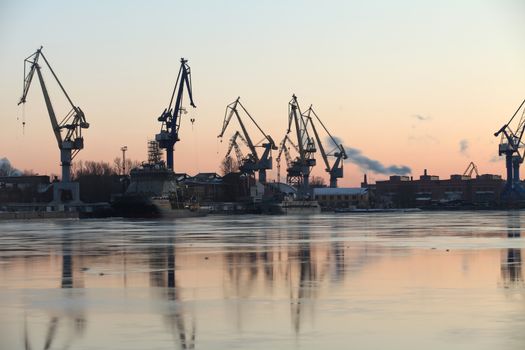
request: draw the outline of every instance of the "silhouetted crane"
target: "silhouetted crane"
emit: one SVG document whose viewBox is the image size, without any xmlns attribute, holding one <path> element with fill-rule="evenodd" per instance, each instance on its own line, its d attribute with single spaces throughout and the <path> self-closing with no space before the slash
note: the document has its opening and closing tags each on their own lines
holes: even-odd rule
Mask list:
<svg viewBox="0 0 525 350">
<path fill-rule="evenodd" d="M 89 128 L 89 123 L 86 122 L 84 112 L 77 106 L 72 101 L 44 55 L 41 47 L 35 52 L 24 60 L 24 79 L 23 92 L 18 105 L 25 103 L 35 71 L 37 73 L 53 130 L 60 152 L 60 156 L 62 171 L 62 175 L 61 182 L 53 184 L 53 194 L 54 202 L 60 202 L 64 198 L 63 193 L 69 193 L 73 201 L 79 202 L 79 192 L 78 183 L 71 182 L 71 165 L 72 161 L 79 151 L 84 148 L 84 140 L 82 134 L 82 129 Z M 44 81 L 39 60 L 41 56 L 70 105 L 71 109 L 62 120 L 58 122 L 46 85 Z M 28 64 L 30 70 L 26 73 Z M 65 131 L 64 135 L 61 131 Z"/>
<path fill-rule="evenodd" d="M 225 156 L 226 159 L 228 157 L 233 149 L 235 151 L 236 159 L 239 169 L 243 173 L 248 174 L 252 174 L 258 169 L 257 164 L 255 159 L 251 153 L 246 157 L 243 154 L 238 143 L 237 144 L 237 139 L 240 139 L 245 145 L 247 142 L 241 134 L 241 133 L 237 131 L 230 139 L 229 147 Z"/>
<path fill-rule="evenodd" d="M 499 155 L 505 155 L 507 175 L 507 180 L 501 198 L 518 200 L 525 199 L 525 191 L 520 183 L 519 169 L 522 162 L 523 164 L 524 155 L 520 153 L 520 148 L 524 146 L 522 139 L 525 129 L 525 108 L 523 108 L 525 101 L 524 100 L 508 122 L 501 127 L 494 135 L 497 137 L 501 134 L 501 139 L 498 150 Z M 509 125 L 520 111 L 523 113 L 515 131 L 512 130 Z"/>
<path fill-rule="evenodd" d="M 309 120 L 302 115 L 296 96 L 294 94 L 288 106 L 289 117 L 288 124 L 287 135 L 292 132 L 292 123 L 294 124 L 296 137 L 297 139 L 298 155 L 287 169 L 287 178 L 289 184 L 297 187 L 299 196 L 303 196 L 307 194 L 309 183 L 309 177 L 312 167 L 315 166 L 316 162 L 314 155 L 316 151 L 316 146 L 313 138 L 310 137 L 308 131 L 308 124 Z"/>
<path fill-rule="evenodd" d="M 474 162 L 470 162 L 470 163 L 464 172 L 463 175 L 464 176 L 472 177 L 472 174 L 475 173 L 477 177 L 479 174 L 478 169 Z"/>
<path fill-rule="evenodd" d="M 314 133 L 317 142 L 317 146 L 319 149 L 325 164 L 325 171 L 330 174 L 330 187 L 334 188 L 337 187 L 337 179 L 343 177 L 343 160 L 348 158 L 342 144 L 338 143 L 325 126 L 313 109 L 311 105 L 310 108 L 305 112 L 303 116 L 308 119 Z M 315 117 L 327 134 L 330 140 L 333 144 L 336 147 L 327 153 L 325 150 L 316 128 L 312 115 Z M 331 167 L 327 156 L 335 156 L 335 161 Z"/>
<path fill-rule="evenodd" d="M 300 172 L 296 169 L 293 168 L 294 164 L 287 145 L 289 145 L 294 148 L 297 153 L 300 152 L 298 148 L 289 137 L 288 133 L 280 143 L 278 155 L 276 159 L 277 165 L 277 181 L 280 182 L 280 171 L 281 157 L 284 152 L 286 160 L 287 168 L 287 176 L 291 174 L 293 176 L 299 176 Z M 287 183 L 289 183 L 289 179 L 287 177 Z"/>
<path fill-rule="evenodd" d="M 186 113 L 186 111 L 182 106 L 184 88 L 185 86 L 190 100 L 190 105 L 195 108 L 196 107 L 193 101 L 192 91 L 191 76 L 190 68 L 185 59 L 181 58 L 181 64 L 177 78 L 168 107 L 164 110 L 158 120 L 162 123 L 160 133 L 156 134 L 155 139 L 158 142 L 161 149 L 166 149 L 166 162 L 167 168 L 173 170 L 173 153 L 175 144 L 179 141 L 179 132 L 182 113 Z M 175 104 L 173 105 L 174 99 L 175 97 Z"/>
<path fill-rule="evenodd" d="M 222 138 L 233 116 L 235 115 L 242 130 L 242 135 L 237 131 L 236 135 L 239 134 L 244 142 L 249 147 L 250 152 L 246 158 L 247 164 L 240 164 L 240 169 L 243 169 L 251 171 L 258 171 L 259 175 L 259 182 L 266 183 L 266 171 L 272 169 L 272 163 L 271 150 L 277 150 L 275 143 L 271 137 L 264 132 L 240 101 L 240 96 L 235 101 L 229 104 L 226 108 L 222 129 L 218 137 Z M 246 114 L 263 136 L 263 138 L 259 143 L 254 144 L 241 117 L 238 107 Z M 264 150 L 261 156 L 258 155 L 256 147 L 262 147 Z"/>
</svg>

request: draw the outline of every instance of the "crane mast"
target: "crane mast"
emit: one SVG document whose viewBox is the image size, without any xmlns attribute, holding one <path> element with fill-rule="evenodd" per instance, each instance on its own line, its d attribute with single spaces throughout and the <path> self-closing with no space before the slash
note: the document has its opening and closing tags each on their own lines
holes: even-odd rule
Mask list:
<svg viewBox="0 0 525 350">
<path fill-rule="evenodd" d="M 159 147 L 166 150 L 166 160 L 167 168 L 173 170 L 173 153 L 175 144 L 179 141 L 179 132 L 182 113 L 183 115 L 186 111 L 182 106 L 184 91 L 185 86 L 190 100 L 190 105 L 194 108 L 196 107 L 193 101 L 192 91 L 191 74 L 190 68 L 185 59 L 181 58 L 180 62 L 181 64 L 175 85 L 171 97 L 168 107 L 164 110 L 158 120 L 161 124 L 161 131 L 155 136 L 155 140 L 159 143 Z"/>
<path fill-rule="evenodd" d="M 248 172 L 258 171 L 259 177 L 259 182 L 263 183 L 267 183 L 266 171 L 272 169 L 272 163 L 271 150 L 277 150 L 275 143 L 271 137 L 264 132 L 240 101 L 240 96 L 235 101 L 227 105 L 222 128 L 218 138 L 222 138 L 227 129 L 230 124 L 232 118 L 235 116 L 242 131 L 242 134 L 237 131 L 235 135 L 241 136 L 244 143 L 246 144 L 250 151 L 249 155 L 245 160 L 246 164 L 240 164 L 240 170 L 243 171 L 243 169 Z M 241 116 L 240 112 L 243 112 L 252 122 L 257 128 L 263 136 L 263 140 L 256 144 L 253 141 Z M 255 147 L 262 147 L 264 150 L 260 157 Z"/>
<path fill-rule="evenodd" d="M 506 170 L 507 180 L 501 198 L 513 200 L 521 200 L 525 199 L 525 189 L 521 186 L 519 170 L 520 166 L 523 162 L 525 154 L 520 153 L 520 148 L 523 148 L 524 144 L 522 139 L 525 129 L 525 107 L 524 109 L 525 99 L 523 101 L 508 122 L 501 127 L 494 135 L 497 137 L 501 135 L 501 138 L 498 150 L 498 156 L 505 155 Z M 521 110 L 521 118 L 515 131 L 510 128 L 510 124 Z"/>
<path fill-rule="evenodd" d="M 293 95 L 288 107 L 289 114 L 287 135 L 291 132 L 292 124 L 294 124 L 298 150 L 298 156 L 287 169 L 287 180 L 289 184 L 297 187 L 299 195 L 303 196 L 307 194 L 309 183 L 309 177 L 312 167 L 315 166 L 316 162 L 314 155 L 316 151 L 316 146 L 313 138 L 309 136 L 308 129 L 309 120 L 305 118 L 301 112 L 296 96 Z"/>
<path fill-rule="evenodd" d="M 88 129 L 90 124 L 86 121 L 84 113 L 79 107 L 74 104 L 46 58 L 42 51 L 42 46 L 38 50 L 24 60 L 24 80 L 22 96 L 19 100 L 18 105 L 26 103 L 27 96 L 30 88 L 35 71 L 36 71 L 44 98 L 52 127 L 53 132 L 60 150 L 60 155 L 62 171 L 61 183 L 54 185 L 53 196 L 55 202 L 60 202 L 62 199 L 64 191 L 70 194 L 73 201 L 79 202 L 79 192 L 78 183 L 71 182 L 71 165 L 72 161 L 79 151 L 84 148 L 84 140 L 82 134 L 82 129 Z M 43 60 L 56 81 L 71 107 L 71 109 L 62 120 L 58 122 L 42 73 L 39 61 L 41 56 Z M 61 131 L 65 131 L 64 135 Z"/>
<path fill-rule="evenodd" d="M 316 114 L 311 105 L 303 116 L 308 120 L 313 132 L 325 166 L 325 171 L 329 173 L 330 177 L 330 188 L 337 188 L 337 179 L 343 177 L 343 160 L 348 158 L 344 148 L 342 144 L 338 143 L 328 130 L 317 114 Z M 320 138 L 312 115 L 316 118 L 317 122 L 321 125 L 335 147 L 336 148 L 327 153 Z M 335 161 L 331 167 L 327 156 L 335 156 Z"/>
</svg>

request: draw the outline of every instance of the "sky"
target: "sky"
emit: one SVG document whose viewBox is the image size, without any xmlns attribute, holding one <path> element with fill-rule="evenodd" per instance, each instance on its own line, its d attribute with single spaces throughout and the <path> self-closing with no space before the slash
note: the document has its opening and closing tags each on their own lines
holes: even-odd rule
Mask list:
<svg viewBox="0 0 525 350">
<path fill-rule="evenodd" d="M 284 137 L 287 126 L 287 105 L 294 93 L 304 111 L 311 105 L 327 127 L 356 157 L 345 163 L 345 176 L 340 185 L 357 186 L 366 172 L 371 181 L 386 179 L 391 169 L 410 168 L 410 174 L 417 177 L 426 169 L 432 174 L 445 178 L 464 171 L 470 161 L 474 161 L 482 173 L 504 174 L 504 164 L 497 156 L 498 139 L 492 135 L 508 120 L 525 97 L 525 2 L 520 0 L 366 1 L 236 1 L 68 1 L 0 0 L 0 158 L 6 157 L 19 169 L 30 169 L 41 174 L 60 174 L 59 154 L 38 82 L 34 81 L 25 106 L 17 106 L 23 84 L 23 60 L 40 46 L 75 104 L 82 108 L 91 127 L 84 133 L 85 147 L 74 160 L 114 161 L 124 144 L 128 147 L 127 158 L 147 160 L 147 142 L 161 129 L 157 118 L 168 103 L 179 68 L 181 56 L 187 58 L 192 71 L 194 101 L 197 107 L 184 116 L 175 153 L 175 171 L 191 173 L 217 171 L 228 146 L 228 139 L 239 127 L 233 122 L 221 143 L 218 138 L 227 105 L 238 97 L 263 129 L 278 142 Z M 67 107 L 48 71 L 43 71 L 59 116 L 67 114 Z M 321 165 L 313 173 L 329 179 Z M 381 165 L 379 172 L 366 169 L 367 165 Z M 254 139 L 261 140 L 255 128 L 250 128 Z"/>
</svg>

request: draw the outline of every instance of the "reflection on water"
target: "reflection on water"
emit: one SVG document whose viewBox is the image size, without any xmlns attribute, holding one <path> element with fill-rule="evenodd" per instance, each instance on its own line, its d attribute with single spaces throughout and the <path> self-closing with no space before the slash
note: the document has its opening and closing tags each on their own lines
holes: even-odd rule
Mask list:
<svg viewBox="0 0 525 350">
<path fill-rule="evenodd" d="M 54 348 L 55 340 L 59 331 L 64 332 L 64 341 L 59 348 L 69 348 L 75 339 L 82 336 L 86 327 L 86 318 L 82 309 L 66 307 L 63 314 L 59 315 L 50 315 L 47 322 L 46 331 L 43 349 L 50 349 Z M 64 290 L 64 295 L 66 299 L 72 299 L 81 292 L 83 285 L 82 280 L 76 280 L 73 274 L 72 240 L 68 233 L 62 231 L 61 256 L 62 261 L 61 270 L 60 288 Z M 30 336 L 30 331 L 28 327 L 27 313 L 24 309 L 24 349 L 32 349 L 32 340 Z M 39 343 L 38 339 L 33 342 Z"/>
<path fill-rule="evenodd" d="M 522 269 L 521 248 L 508 248 L 506 251 L 505 258 L 502 262 L 501 270 L 505 288 L 517 287 L 522 288 Z M 520 212 L 516 211 L 512 211 L 507 213 L 508 222 L 507 227 L 507 235 L 508 239 L 521 238 L 521 227 Z"/>
<path fill-rule="evenodd" d="M 174 222 L 104 220 L 21 222 L 2 222 L 0 242 L 0 349 L 145 349 L 228 349 L 235 348 L 266 349 L 317 349 L 323 347 L 346 349 L 350 344 L 359 349 L 424 347 L 434 349 L 450 348 L 465 349 L 522 348 L 524 340 L 509 330 L 525 326 L 523 296 L 521 212 L 423 213 L 356 215 L 322 215 L 311 217 L 265 217 L 257 216 L 196 218 Z"/>
</svg>

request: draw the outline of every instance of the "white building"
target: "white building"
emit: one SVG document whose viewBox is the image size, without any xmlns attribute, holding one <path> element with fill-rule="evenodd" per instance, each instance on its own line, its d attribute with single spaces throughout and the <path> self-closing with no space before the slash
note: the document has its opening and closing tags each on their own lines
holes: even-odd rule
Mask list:
<svg viewBox="0 0 525 350">
<path fill-rule="evenodd" d="M 321 188 L 314 188 L 313 191 L 314 200 L 317 200 L 322 209 L 328 210 L 338 208 L 369 208 L 368 189 L 366 188 L 333 188 L 323 187 Z"/>
</svg>

